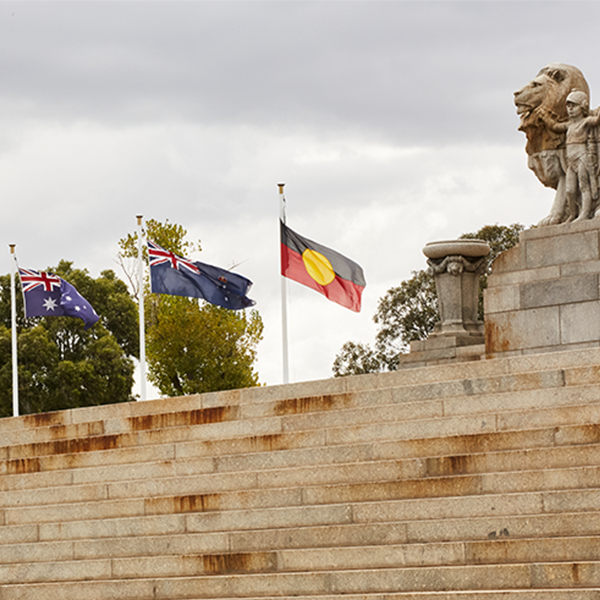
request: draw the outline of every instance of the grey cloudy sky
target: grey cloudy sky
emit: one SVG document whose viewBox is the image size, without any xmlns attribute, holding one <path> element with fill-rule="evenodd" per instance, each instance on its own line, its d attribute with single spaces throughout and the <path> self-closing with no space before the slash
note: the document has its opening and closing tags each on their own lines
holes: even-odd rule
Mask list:
<svg viewBox="0 0 600 600">
<path fill-rule="evenodd" d="M 535 223 L 548 213 L 553 195 L 529 173 L 511 95 L 549 61 L 573 64 L 584 71 L 593 94 L 600 84 L 600 64 L 595 53 L 600 2 L 507 2 L 248 1 L 22 2 L 0 1 L 0 197 L 2 201 L 0 272 L 9 272 L 8 243 L 16 243 L 21 266 L 43 269 L 67 258 L 96 277 L 103 268 L 116 269 L 117 240 L 135 228 L 135 214 L 182 224 L 204 247 L 196 259 L 226 267 L 239 264 L 238 271 L 255 281 L 252 292 L 265 323 L 265 338 L 259 349 L 259 375 L 263 383 L 276 384 L 282 381 L 277 181 L 285 181 L 288 223 L 295 230 L 354 259 L 363 266 L 368 281 L 361 314 L 350 313 L 307 288 L 289 281 L 290 371 L 292 381 L 329 377 L 334 356 L 346 340 L 372 342 L 376 330 L 372 320 L 380 295 L 426 264 L 420 249 L 430 240 L 453 238 L 487 224 Z"/>
</svg>

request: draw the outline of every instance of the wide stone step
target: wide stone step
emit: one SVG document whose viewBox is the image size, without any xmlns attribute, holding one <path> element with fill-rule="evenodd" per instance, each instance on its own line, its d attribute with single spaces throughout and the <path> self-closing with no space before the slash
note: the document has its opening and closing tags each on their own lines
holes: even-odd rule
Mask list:
<svg viewBox="0 0 600 600">
<path fill-rule="evenodd" d="M 358 546 L 267 550 L 250 552 L 208 551 L 196 535 L 198 547 L 186 552 L 178 552 L 170 547 L 167 553 L 160 553 L 148 543 L 135 557 L 115 557 L 107 554 L 90 558 L 73 557 L 73 544 L 44 544 L 27 555 L 25 546 L 11 548 L 16 554 L 10 555 L 7 548 L 1 553 L 8 558 L 0 563 L 0 581 L 8 583 L 104 578 L 177 577 L 210 574 L 218 568 L 223 571 L 233 572 L 242 570 L 249 573 L 274 572 L 318 571 L 407 567 L 418 566 L 487 565 L 534 562 L 600 561 L 600 537 L 575 537 L 524 539 L 495 538 L 481 541 L 431 543 L 362 545 Z M 18 563 L 18 571 L 13 567 Z"/>
<path fill-rule="evenodd" d="M 562 589 L 530 590 L 492 591 L 459 591 L 402 593 L 402 592 L 378 594 L 379 593 L 354 595 L 355 594 L 307 596 L 294 596 L 294 600 L 343 600 L 507 600 L 510 594 L 510 600 L 598 600 L 600 596 L 600 591 L 596 589 Z M 275 600 L 276 596 L 263 596 L 259 598 L 248 598 L 245 600 Z"/>
<path fill-rule="evenodd" d="M 244 506 L 248 509 L 267 506 L 312 505 L 346 502 L 358 502 L 413 498 L 496 494 L 600 487 L 600 465 L 550 469 L 543 466 L 537 470 L 489 472 L 461 475 L 427 476 L 428 462 L 431 475 L 442 470 L 460 470 L 460 460 L 454 467 L 451 460 L 429 461 L 412 459 L 403 461 L 388 461 L 338 466 L 335 471 L 341 483 L 327 483 L 336 479 L 327 468 L 300 468 L 262 472 L 194 474 L 190 477 L 181 477 L 156 479 L 148 478 L 130 481 L 77 485 L 49 488 L 34 495 L 25 495 L 19 490 L 0 493 L 6 524 L 79 520 L 101 515 L 105 518 L 120 516 L 180 512 L 184 506 L 190 511 L 219 510 Z"/>
<path fill-rule="evenodd" d="M 103 469 L 117 478 L 132 465 L 141 470 L 146 469 L 146 463 L 160 461 L 165 469 L 175 469 L 173 461 L 187 462 L 191 459 L 206 459 L 200 466 L 200 471 L 206 472 L 285 467 L 297 464 L 321 464 L 376 459 L 431 458 L 507 450 L 546 448 L 571 444 L 578 445 L 600 442 L 600 425 L 584 424 L 528 430 L 495 432 L 423 439 L 381 440 L 345 445 L 326 446 L 326 431 L 293 432 L 217 440 L 159 444 L 137 447 L 116 447 L 110 450 L 51 455 L 0 461 L 0 490 L 39 488 L 70 485 L 77 481 L 93 480 L 94 469 Z M 29 454 L 27 445 L 25 451 L 16 453 Z M 114 465 L 124 466 L 115 470 Z"/>
<path fill-rule="evenodd" d="M 510 594 L 511 600 L 598 600 L 600 596 L 600 591 L 596 589 L 555 589 L 535 590 L 487 591 L 456 591 L 434 592 L 407 592 L 359 594 L 320 595 L 303 596 L 299 595 L 293 596 L 295 600 L 507 600 Z M 262 596 L 253 598 L 243 597 L 247 600 L 270 600 L 281 599 L 281 596 Z M 170 598 L 170 600 L 200 600 L 197 596 L 192 599 L 187 598 Z M 221 600 L 237 600 L 233 598 L 224 598 Z"/>
<path fill-rule="evenodd" d="M 595 402 L 590 405 L 589 400 L 584 403 L 537 410 L 499 412 L 477 415 L 463 415 L 418 421 L 366 424 L 349 427 L 334 428 L 327 430 L 327 444 L 348 444 L 374 442 L 381 439 L 386 440 L 398 439 L 399 440 L 462 436 L 493 433 L 501 431 L 517 431 L 525 429 L 539 429 L 551 427 L 560 427 L 600 422 L 600 404 Z M 600 389 L 588 390 L 595 396 Z"/>
<path fill-rule="evenodd" d="M 46 592 L 53 594 L 52 598 L 63 600 L 104 600 L 108 597 L 114 600 L 146 600 L 151 597 L 160 600 L 203 600 L 203 596 L 193 594 L 189 595 L 185 589 L 186 595 L 162 595 L 173 591 L 148 580 L 136 580 L 131 582 L 125 581 L 112 581 L 104 583 L 89 582 L 82 586 L 81 595 L 77 595 L 77 584 L 50 583 L 43 587 L 38 585 L 6 586 L 4 599 L 9 600 L 38 600 Z M 342 594 L 294 595 L 294 600 L 505 600 L 509 599 L 514 600 L 599 600 L 600 593 L 597 589 L 565 588 L 561 589 L 549 588 L 545 590 L 536 589 L 515 589 L 508 591 L 469 591 L 372 593 L 368 594 Z M 222 600 L 236 600 L 241 597 L 247 600 L 281 600 L 282 596 L 246 596 L 222 597 Z"/>
<path fill-rule="evenodd" d="M 125 434 L 139 431 L 203 425 L 241 419 L 246 420 L 255 418 L 318 413 L 329 413 L 343 409 L 362 408 L 393 404 L 419 404 L 426 401 L 465 397 L 475 398 L 492 394 L 514 394 L 527 391 L 538 392 L 544 390 L 584 384 L 590 385 L 600 383 L 600 371 L 592 366 L 534 372 L 508 374 L 494 377 L 475 378 L 471 377 L 452 381 L 424 383 L 357 391 L 350 391 L 259 402 L 214 405 L 215 399 L 213 395 L 194 397 L 195 405 L 191 407 L 189 398 L 181 408 L 169 401 L 161 412 L 126 416 L 108 416 L 104 419 L 85 422 L 67 423 L 70 413 L 65 413 L 62 420 L 59 413 L 49 413 L 45 415 L 30 415 L 17 420 L 23 427 L 0 426 L 5 443 L 12 445 L 36 443 L 103 435 Z M 381 411 L 376 411 L 372 418 L 377 420 Z M 228 395 L 221 400 L 229 400 Z"/>
<path fill-rule="evenodd" d="M 528 378 L 530 373 L 564 370 L 564 385 L 597 383 L 599 376 L 600 348 L 590 348 L 583 350 L 524 356 L 510 358 L 400 370 L 395 372 L 307 382 L 296 384 L 226 391 L 207 394 L 104 406 L 87 407 L 78 409 L 0 419 L 0 431 L 5 440 L 10 431 L 43 429 L 51 430 L 53 437 L 63 437 L 60 428 L 77 425 L 93 430 L 81 431 L 81 435 L 96 435 L 109 432 L 93 431 L 99 422 L 132 417 L 134 423 L 142 424 L 144 417 L 174 412 L 199 410 L 237 405 L 250 405 L 260 403 L 336 394 L 353 393 L 386 388 L 398 388 L 470 380 L 490 380 L 498 377 L 523 375 Z"/>
<path fill-rule="evenodd" d="M 312 572 L 272 573 L 244 573 L 245 560 L 228 562 L 219 559 L 206 561 L 203 557 L 195 563 L 201 568 L 208 566 L 215 574 L 184 577 L 62 582 L 54 588 L 49 583 L 35 584 L 5 584 L 0 588 L 2 600 L 23 600 L 44 597 L 84 600 L 99 598 L 131 599 L 136 598 L 243 598 L 261 596 L 289 597 L 298 595 L 365 594 L 433 591 L 437 592 L 487 590 L 561 589 L 584 588 L 598 589 L 597 584 L 600 579 L 600 565 L 597 561 L 466 566 L 420 567 Z"/>
<path fill-rule="evenodd" d="M 0 463 L 0 473 L 36 472 L 44 468 L 43 459 L 50 468 L 58 468 L 62 465 L 56 455 L 69 455 L 62 464 L 65 468 L 71 460 L 77 464 L 73 456 L 97 451 L 110 453 L 126 449 L 129 458 L 134 459 L 134 448 L 140 446 L 167 446 L 177 444 L 181 446 L 199 439 L 201 443 L 214 443 L 218 440 L 252 440 L 255 446 L 273 444 L 277 447 L 285 446 L 285 436 L 292 435 L 291 444 L 302 442 L 300 434 L 307 434 L 309 439 L 330 445 L 346 445 L 390 440 L 454 436 L 522 429 L 525 422 L 528 428 L 538 428 L 599 422 L 600 415 L 600 386 L 586 386 L 579 388 L 560 388 L 549 397 L 543 395 L 533 401 L 533 407 L 521 398 L 514 406 L 499 406 L 497 397 L 487 409 L 495 411 L 481 414 L 469 402 L 462 404 L 460 410 L 429 403 L 428 417 L 421 411 L 412 415 L 412 419 L 402 412 L 405 407 L 394 405 L 385 407 L 386 415 L 381 422 L 370 422 L 373 416 L 368 408 L 338 411 L 339 423 L 334 420 L 330 423 L 320 415 L 311 414 L 214 423 L 196 427 L 183 427 L 144 431 L 134 434 L 114 434 L 19 445 L 8 447 L 6 459 Z M 172 447 L 164 450 L 163 454 L 172 457 L 176 450 Z M 123 464 L 117 456 L 116 461 Z"/>
<path fill-rule="evenodd" d="M 363 546 L 340 548 L 304 549 L 239 553 L 226 553 L 183 556 L 166 556 L 113 559 L 112 564 L 113 576 L 129 578 L 140 577 L 176 577 L 209 574 L 217 570 L 230 572 L 240 570 L 247 572 L 292 572 L 299 571 L 312 572 L 336 570 L 389 568 L 419 566 L 438 566 L 474 564 L 500 564 L 534 562 L 588 561 L 600 561 L 600 538 L 596 537 L 578 538 L 497 541 L 493 540 L 467 543 L 457 542 L 453 543 Z"/>
<path fill-rule="evenodd" d="M 394 387 L 402 387 L 461 380 L 489 379 L 506 375 L 515 375 L 562 369 L 576 373 L 576 382 L 582 382 L 587 377 L 597 381 L 600 358 L 600 348 L 591 348 L 582 350 L 522 356 L 510 358 L 400 370 L 395 372 L 314 381 L 283 385 L 218 392 L 206 394 L 104 406 L 87 407 L 71 410 L 29 415 L 0 420 L 0 432 L 7 432 L 11 430 L 58 426 L 96 421 L 106 418 L 144 416 L 159 413 L 227 405 L 267 402 L 328 394 L 336 394 Z"/>
<path fill-rule="evenodd" d="M 41 541 L 115 537 L 134 535 L 154 535 L 227 531 L 238 532 L 266 529 L 344 525 L 362 523 L 395 522 L 406 530 L 406 541 L 441 541 L 455 539 L 484 539 L 489 535 L 506 529 L 519 537 L 536 537 L 536 527 L 543 529 L 543 535 L 594 535 L 598 533 L 597 513 L 600 509 L 600 492 L 596 487 L 588 490 L 573 490 L 478 496 L 441 496 L 426 498 L 419 495 L 379 502 L 367 501 L 362 503 L 303 505 L 301 496 L 292 497 L 282 506 L 268 506 L 271 493 L 262 496 L 265 505 L 250 509 L 242 503 L 234 492 L 229 499 L 230 506 L 219 505 L 223 499 L 204 496 L 171 497 L 134 501 L 89 503 L 5 511 L 3 516 L 6 544 L 36 539 Z M 555 517 L 565 511 L 585 511 L 589 520 L 581 522 L 581 512 L 569 515 L 575 529 L 565 531 Z M 27 528 L 28 524 L 38 528 Z"/>
<path fill-rule="evenodd" d="M 92 548 L 96 542 L 103 548 L 106 544 L 125 543 L 125 548 L 136 547 L 130 536 L 142 538 L 149 536 L 159 539 L 163 536 L 172 537 L 193 529 L 200 532 L 220 551 L 230 549 L 238 551 L 258 550 L 269 548 L 307 547 L 329 545 L 334 541 L 340 545 L 357 545 L 361 543 L 376 543 L 384 540 L 388 543 L 402 543 L 408 541 L 408 525 L 411 520 L 444 518 L 453 519 L 495 516 L 501 518 L 515 514 L 529 515 L 531 522 L 540 521 L 545 506 L 559 510 L 565 505 L 574 506 L 586 511 L 588 518 L 584 521 L 581 514 L 571 515 L 570 526 L 580 534 L 600 532 L 597 515 L 593 512 L 595 499 L 593 491 L 545 495 L 538 493 L 519 495 L 511 494 L 490 498 L 472 496 L 461 498 L 437 498 L 365 503 L 348 508 L 339 506 L 306 508 L 301 506 L 274 509 L 273 511 L 239 509 L 226 514 L 211 513 L 191 523 L 189 518 L 193 505 L 180 505 L 178 514 L 72 522 L 41 524 L 19 525 L 3 525 L 0 543 L 7 545 L 34 542 L 39 544 L 47 540 L 73 540 L 76 545 L 76 556 L 86 557 L 85 548 Z M 503 520 L 500 524 L 486 522 L 484 534 L 478 537 L 485 539 L 489 531 L 505 524 Z M 552 527 L 550 535 L 566 535 L 570 533 Z"/>
<path fill-rule="evenodd" d="M 116 600 L 147 600 L 151 598 L 158 600 L 204 600 L 204 596 L 188 593 L 189 585 L 183 586 L 185 595 L 172 595 L 171 586 L 157 584 L 152 580 L 114 581 L 106 582 L 88 582 L 83 584 L 48 583 L 44 586 L 35 585 L 5 586 L 3 600 L 39 600 L 46 593 L 52 594 L 50 597 L 62 600 L 105 600 L 109 598 Z M 548 588 L 544 590 L 538 589 L 522 589 L 482 591 L 406 592 L 390 592 L 362 594 L 342 594 L 294 595 L 294 600 L 505 600 L 509 599 L 514 600 L 598 600 L 600 596 L 598 589 L 567 588 Z M 224 600 L 236 600 L 241 597 L 247 600 L 281 600 L 282 596 L 271 595 L 251 596 L 246 595 L 233 597 L 220 597 Z M 77 585 L 81 585 L 81 595 L 77 595 Z"/>
<path fill-rule="evenodd" d="M 49 489 L 37 496 L 44 503 L 54 502 L 53 497 L 74 498 L 79 494 L 81 502 L 90 497 L 83 486 L 78 493 L 76 486 L 124 481 L 131 483 L 137 480 L 183 479 L 194 476 L 199 485 L 207 485 L 207 489 L 215 489 L 210 480 L 217 478 L 220 490 L 254 487 L 284 487 L 383 479 L 408 479 L 434 476 L 586 466 L 600 464 L 600 444 L 572 446 L 555 446 L 516 450 L 402 458 L 404 448 L 396 448 L 397 444 L 389 447 L 387 459 L 372 457 L 381 451 L 372 445 L 322 447 L 293 451 L 281 451 L 277 453 L 244 455 L 214 459 L 207 457 L 152 462 L 120 464 L 118 469 L 113 465 L 100 465 L 82 468 L 68 474 L 47 474 L 5 476 L 1 482 L 0 504 L 6 507 L 27 504 L 32 498 L 23 497 L 22 490 L 35 486 L 39 488 L 59 487 L 54 493 Z"/>
<path fill-rule="evenodd" d="M 499 481 L 503 491 L 523 491 L 528 484 L 540 485 L 542 489 L 548 489 L 548 482 L 554 481 L 557 487 L 593 486 L 600 456 L 600 444 L 570 447 L 558 447 L 505 452 L 469 454 L 416 459 L 394 460 L 275 469 L 260 471 L 258 467 L 242 472 L 212 472 L 213 463 L 209 460 L 174 462 L 127 466 L 114 471 L 106 467 L 83 470 L 70 476 L 59 486 L 38 490 L 37 494 L 24 494 L 20 483 L 22 476 L 15 476 L 14 489 L 0 493 L 0 503 L 4 508 L 77 503 L 154 496 L 164 496 L 150 501 L 155 507 L 175 502 L 173 492 L 179 492 L 178 497 L 185 496 L 190 503 L 192 496 L 202 496 L 205 505 L 222 510 L 240 506 L 265 506 L 264 496 L 268 497 L 268 505 L 290 502 L 297 504 L 308 499 L 313 492 L 307 491 L 304 499 L 302 490 L 310 486 L 341 483 L 346 487 L 353 483 L 380 481 L 392 480 L 397 487 L 398 481 L 418 479 L 417 485 L 443 477 L 464 474 L 483 475 L 477 493 L 498 493 L 498 487 L 490 487 L 490 478 Z M 279 488 L 268 494 L 261 493 L 265 488 Z M 9 489 L 10 477 L 4 477 L 4 486 Z M 527 469 L 524 474 L 517 472 L 518 468 Z M 568 474 L 563 477 L 563 469 L 568 468 Z M 207 505 L 207 494 L 213 495 Z"/>
</svg>

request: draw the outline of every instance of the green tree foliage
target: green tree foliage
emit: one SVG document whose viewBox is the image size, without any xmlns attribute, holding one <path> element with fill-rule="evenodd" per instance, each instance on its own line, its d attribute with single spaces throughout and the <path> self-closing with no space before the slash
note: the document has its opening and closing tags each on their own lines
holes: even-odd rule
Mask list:
<svg viewBox="0 0 600 600">
<path fill-rule="evenodd" d="M 377 372 L 381 370 L 381 360 L 376 351 L 371 348 L 368 344 L 364 344 L 348 341 L 343 345 L 340 353 L 336 356 L 333 367 L 333 370 L 336 376 L 347 375 L 352 374 L 356 375 Z"/>
<path fill-rule="evenodd" d="M 61 261 L 58 266 L 46 269 L 72 283 L 92 305 L 100 316 L 100 321 L 85 332 L 82 320 L 69 317 L 47 317 L 24 318 L 22 296 L 19 284 L 16 296 L 19 393 L 20 414 L 24 414 L 134 400 L 131 394 L 134 368 L 132 357 L 138 354 L 137 310 L 124 282 L 118 279 L 113 271 L 105 271 L 95 280 L 86 270 L 74 269 L 71 262 Z M 12 416 L 12 368 L 10 306 L 10 276 L 2 276 L 0 280 L 0 416 Z"/>
<path fill-rule="evenodd" d="M 230 311 L 195 299 L 166 295 L 151 294 L 146 281 L 145 297 L 146 353 L 149 378 L 162 394 L 172 396 L 257 386 L 259 377 L 254 368 L 257 346 L 262 338 L 263 324 L 258 311 Z M 187 256 L 195 249 L 201 250 L 200 242 L 192 243 L 185 240 L 187 233 L 183 227 L 167 222 L 147 220 L 146 227 L 148 237 L 164 248 L 180 255 Z M 119 241 L 121 264 L 126 268 L 126 260 L 137 260 L 137 234 L 131 234 Z M 136 279 L 130 275 L 130 281 Z"/>
<path fill-rule="evenodd" d="M 391 288 L 379 299 L 377 310 L 372 320 L 379 326 L 376 336 L 374 349 L 368 344 L 346 342 L 334 360 L 333 369 L 334 377 L 397 369 L 400 355 L 405 352 L 411 341 L 425 339 L 432 330 L 439 317 L 434 279 L 426 269 L 412 272 L 412 277 L 402 282 L 399 286 Z M 478 232 L 462 234 L 461 239 L 481 239 L 489 243 L 491 251 L 487 258 L 488 267 L 480 279 L 479 300 L 479 316 L 483 320 L 483 291 L 487 286 L 487 275 L 493 262 L 500 253 L 514 246 L 518 242 L 519 234 L 524 228 L 520 223 L 506 226 L 496 224 L 482 227 Z"/>
</svg>

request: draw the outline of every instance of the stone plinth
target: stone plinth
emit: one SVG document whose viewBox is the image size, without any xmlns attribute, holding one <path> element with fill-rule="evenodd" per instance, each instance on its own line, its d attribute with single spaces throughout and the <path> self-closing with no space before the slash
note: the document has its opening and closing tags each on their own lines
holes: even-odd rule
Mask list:
<svg viewBox="0 0 600 600">
<path fill-rule="evenodd" d="M 483 324 L 478 319 L 478 299 L 479 277 L 486 270 L 485 257 L 491 252 L 488 244 L 481 240 L 452 240 L 428 243 L 423 250 L 428 259 L 429 270 L 435 279 L 440 317 L 440 321 L 431 337 L 448 335 L 461 338 L 480 337 L 483 331 Z"/>
<path fill-rule="evenodd" d="M 479 360 L 484 354 L 484 346 L 483 323 L 478 320 L 478 300 L 479 278 L 486 268 L 485 258 L 490 251 L 488 244 L 482 240 L 470 239 L 462 239 L 428 243 L 422 251 L 428 258 L 429 272 L 434 276 L 438 301 L 440 320 L 435 326 L 434 330 L 426 340 L 414 341 L 410 343 L 410 352 L 399 357 L 398 369 L 419 366 L 427 366 L 449 362 Z"/>
<path fill-rule="evenodd" d="M 493 264 L 484 297 L 485 313 L 485 344 L 487 357 L 516 355 L 600 346 L 600 298 L 599 287 L 600 265 L 600 218 L 582 222 L 532 229 L 521 233 L 519 245 L 499 256 Z"/>
</svg>

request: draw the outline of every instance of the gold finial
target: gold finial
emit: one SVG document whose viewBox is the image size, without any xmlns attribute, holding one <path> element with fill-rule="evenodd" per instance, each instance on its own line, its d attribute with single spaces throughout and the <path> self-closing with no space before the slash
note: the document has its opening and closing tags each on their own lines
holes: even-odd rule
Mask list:
<svg viewBox="0 0 600 600">
<path fill-rule="evenodd" d="M 137 218 L 137 222 L 138 226 L 142 225 L 142 223 L 143 215 L 137 215 L 136 218 Z"/>
<path fill-rule="evenodd" d="M 280 194 L 283 194 L 283 189 L 285 185 L 285 183 L 278 183 L 279 191 Z"/>
<path fill-rule="evenodd" d="M 9 244 L 11 254 L 14 254 L 15 252 L 15 250 L 16 244 Z"/>
</svg>

